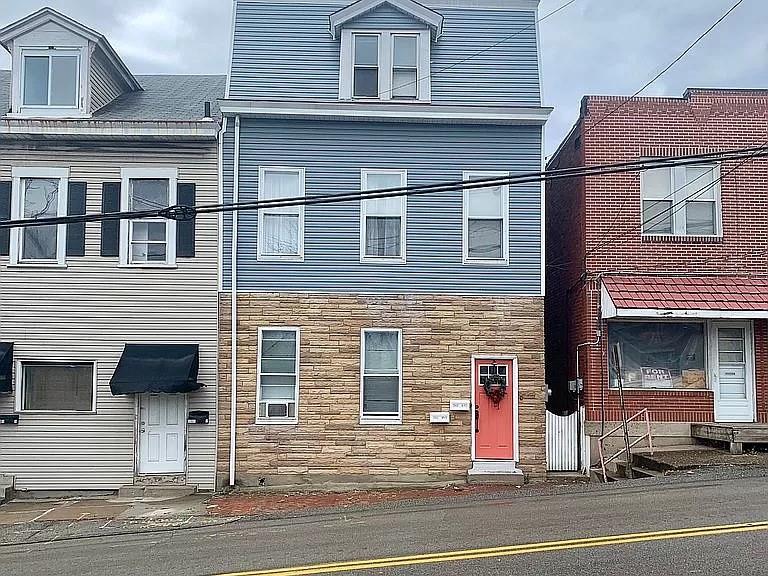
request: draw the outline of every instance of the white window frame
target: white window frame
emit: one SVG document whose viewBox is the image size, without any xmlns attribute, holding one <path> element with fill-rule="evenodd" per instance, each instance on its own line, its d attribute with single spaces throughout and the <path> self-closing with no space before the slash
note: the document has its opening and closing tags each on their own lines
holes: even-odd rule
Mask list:
<svg viewBox="0 0 768 576">
<path fill-rule="evenodd" d="M 367 102 L 391 101 L 401 103 L 415 102 L 427 103 L 431 102 L 431 34 L 428 29 L 420 30 L 397 29 L 389 30 L 363 29 L 343 29 L 341 35 L 341 49 L 339 83 L 339 100 L 369 101 Z M 379 35 L 379 97 L 354 97 L 354 35 Z M 393 66 L 394 36 L 417 36 L 417 97 L 413 99 L 407 98 L 392 98 Z"/>
<path fill-rule="evenodd" d="M 89 64 L 89 59 L 84 48 L 76 46 L 63 46 L 54 48 L 44 47 L 20 47 L 18 54 L 18 65 L 20 72 L 18 77 L 17 98 L 17 104 L 18 116 L 26 117 L 30 116 L 57 117 L 81 117 L 88 116 L 85 109 L 85 105 L 87 90 L 87 68 Z M 50 58 L 54 56 L 76 56 L 78 77 L 76 83 L 77 90 L 75 104 L 72 106 L 50 105 L 51 86 L 50 77 L 51 63 Z M 24 92 L 26 69 L 26 56 L 44 56 L 49 58 L 49 69 L 48 104 L 44 105 L 24 105 Z"/>
<path fill-rule="evenodd" d="M 641 233 L 643 237 L 682 237 L 717 238 L 723 236 L 720 170 L 720 165 L 716 163 L 704 163 L 685 166 L 676 166 L 669 168 L 671 197 L 666 198 L 652 197 L 647 197 L 645 190 L 645 179 L 646 171 L 640 172 L 640 209 Z M 686 168 L 698 168 L 712 168 L 714 200 L 702 200 L 698 198 L 692 202 L 710 202 L 715 204 L 715 211 L 714 234 L 689 234 L 686 229 L 687 225 L 686 209 L 688 202 L 684 199 L 692 194 L 696 197 L 701 186 L 695 181 L 689 189 L 686 178 Z M 648 232 L 644 230 L 644 201 L 671 201 L 672 211 L 671 233 Z"/>
<path fill-rule="evenodd" d="M 281 261 L 304 262 L 304 234 L 305 210 L 304 205 L 295 206 L 279 208 L 264 208 L 258 210 L 257 261 Z M 285 213 L 298 214 L 299 218 L 298 227 L 298 254 L 285 255 L 275 254 L 266 254 L 262 251 L 265 245 L 264 230 L 264 214 Z M 258 198 L 260 201 L 265 172 L 282 172 L 299 174 L 300 188 L 298 197 L 306 197 L 306 169 L 299 167 L 277 166 L 259 166 Z"/>
<path fill-rule="evenodd" d="M 402 424 L 403 418 L 403 336 L 402 329 L 392 328 L 361 328 L 360 347 L 360 375 L 359 404 L 360 424 Z M 364 403 L 365 354 L 365 337 L 367 333 L 376 333 L 379 332 L 394 332 L 398 334 L 398 374 L 399 378 L 398 395 L 398 415 L 366 414 L 363 409 Z M 386 374 L 386 376 L 391 376 L 391 374 Z"/>
<path fill-rule="evenodd" d="M 462 263 L 470 265 L 488 265 L 492 266 L 509 265 L 509 238 L 510 234 L 509 213 L 509 197 L 510 187 L 508 183 L 502 186 L 502 208 L 503 212 L 502 239 L 502 258 L 491 258 L 485 259 L 469 257 L 469 193 L 481 188 L 462 189 Z M 463 181 L 510 177 L 510 173 L 506 171 L 464 171 L 462 177 Z"/>
<path fill-rule="evenodd" d="M 88 360 L 42 360 L 27 358 L 15 360 L 17 386 L 16 386 L 14 407 L 16 413 L 39 414 L 93 414 L 97 413 L 98 371 L 98 366 L 96 361 Z M 92 402 L 90 410 L 27 410 L 23 408 L 24 404 L 23 400 L 26 387 L 23 368 L 25 364 L 44 365 L 68 365 L 73 364 L 92 365 L 92 377 L 93 381 L 92 394 Z"/>
<path fill-rule="evenodd" d="M 268 425 L 273 424 L 281 425 L 290 424 L 297 424 L 299 416 L 300 372 L 300 343 L 301 331 L 299 327 L 289 326 L 285 327 L 275 326 L 258 327 L 258 342 L 257 375 L 256 387 L 257 397 L 255 415 L 255 422 L 260 425 L 264 424 Z M 265 332 L 276 331 L 294 332 L 296 345 L 295 360 L 295 417 L 260 417 L 259 412 L 261 401 L 262 353 L 262 347 L 263 333 Z M 282 402 L 273 402 L 265 400 L 266 403 L 282 404 Z"/>
<path fill-rule="evenodd" d="M 12 176 L 11 219 L 23 219 L 24 193 L 22 182 L 26 179 L 59 179 L 59 184 L 57 208 L 57 216 L 67 216 L 68 202 L 69 168 L 21 167 L 12 167 Z M 58 224 L 57 229 L 57 255 L 55 259 L 35 260 L 24 260 L 22 256 L 23 228 L 11 228 L 10 237 L 11 241 L 10 252 L 10 265 L 29 266 L 47 266 L 62 267 L 66 266 L 66 224 Z"/>
<path fill-rule="evenodd" d="M 369 200 L 361 200 L 360 207 L 360 261 L 367 263 L 382 263 L 405 264 L 407 260 L 406 255 L 406 251 L 407 243 L 406 239 L 407 225 L 407 196 L 403 195 L 400 199 L 401 237 L 400 257 L 376 256 L 366 255 L 367 212 L 367 207 Z M 376 174 L 399 175 L 401 179 L 400 187 L 407 187 L 407 170 L 393 169 L 367 169 L 365 168 L 361 170 L 361 192 L 368 191 L 367 179 L 369 175 Z"/>
<path fill-rule="evenodd" d="M 133 220 L 120 219 L 120 266 L 135 268 L 172 268 L 176 266 L 176 237 L 177 223 L 174 219 L 154 218 L 144 218 Z M 131 235 L 133 222 L 166 222 L 166 262 L 131 262 Z M 121 169 L 121 186 L 120 203 L 121 211 L 129 210 L 130 181 L 136 179 L 158 179 L 169 180 L 169 206 L 177 205 L 177 193 L 178 169 L 174 167 L 126 167 Z"/>
</svg>

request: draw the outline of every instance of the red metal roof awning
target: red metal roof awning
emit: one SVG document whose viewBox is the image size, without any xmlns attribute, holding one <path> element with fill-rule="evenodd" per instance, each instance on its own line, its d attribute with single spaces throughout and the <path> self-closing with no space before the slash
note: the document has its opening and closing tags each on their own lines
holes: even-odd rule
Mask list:
<svg viewBox="0 0 768 576">
<path fill-rule="evenodd" d="M 603 318 L 629 317 L 642 318 L 656 317 L 687 318 L 768 318 L 768 277 L 707 276 L 604 276 L 601 303 Z"/>
</svg>

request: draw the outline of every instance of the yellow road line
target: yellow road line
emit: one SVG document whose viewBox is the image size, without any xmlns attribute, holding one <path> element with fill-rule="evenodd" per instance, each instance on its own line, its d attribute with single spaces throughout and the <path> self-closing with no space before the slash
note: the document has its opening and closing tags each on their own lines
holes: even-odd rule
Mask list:
<svg viewBox="0 0 768 576">
<path fill-rule="evenodd" d="M 708 536 L 768 530 L 768 521 L 650 532 L 634 533 L 600 537 L 545 542 L 489 548 L 473 549 L 448 552 L 395 557 L 284 568 L 220 574 L 217 576 L 305 576 L 383 568 L 479 559 L 595 547 Z"/>
</svg>

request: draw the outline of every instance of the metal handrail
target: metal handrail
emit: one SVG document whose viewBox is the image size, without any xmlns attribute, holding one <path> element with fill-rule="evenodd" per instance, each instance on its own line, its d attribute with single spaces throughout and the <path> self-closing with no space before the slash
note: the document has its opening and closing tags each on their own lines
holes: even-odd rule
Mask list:
<svg viewBox="0 0 768 576">
<path fill-rule="evenodd" d="M 604 482 L 608 482 L 606 470 L 606 465 L 627 452 L 627 447 L 622 448 L 620 451 L 608 458 L 605 458 L 604 447 L 604 441 L 617 431 L 621 430 L 631 422 L 644 416 L 646 427 L 646 433 L 628 445 L 630 449 L 640 443 L 647 437 L 650 454 L 653 455 L 653 444 L 648 409 L 646 408 L 637 413 L 608 432 L 599 437 L 598 442 L 598 447 L 602 471 L 602 475 Z M 627 464 L 631 467 L 631 461 Z"/>
</svg>

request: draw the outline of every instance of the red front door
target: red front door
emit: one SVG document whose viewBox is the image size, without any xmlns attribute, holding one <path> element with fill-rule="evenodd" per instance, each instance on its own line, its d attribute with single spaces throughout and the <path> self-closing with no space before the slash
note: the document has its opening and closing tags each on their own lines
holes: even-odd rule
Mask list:
<svg viewBox="0 0 768 576">
<path fill-rule="evenodd" d="M 475 360 L 474 370 L 475 402 L 475 459 L 514 460 L 514 422 L 513 364 L 512 360 Z M 492 388 L 498 388 L 501 383 L 505 385 L 505 395 L 489 396 L 485 386 L 489 382 Z"/>
</svg>

